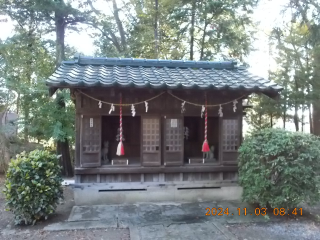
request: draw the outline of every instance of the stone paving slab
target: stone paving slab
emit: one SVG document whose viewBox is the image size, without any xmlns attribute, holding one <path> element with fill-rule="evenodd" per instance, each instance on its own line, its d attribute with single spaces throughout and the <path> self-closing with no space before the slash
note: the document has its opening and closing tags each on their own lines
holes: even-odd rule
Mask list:
<svg viewBox="0 0 320 240">
<path fill-rule="evenodd" d="M 211 239 L 220 240 L 228 240 L 229 238 L 222 233 L 219 229 L 212 224 L 208 223 L 195 223 L 193 224 L 173 224 L 167 227 L 160 225 L 154 225 L 150 226 L 140 227 L 138 229 L 139 238 L 135 237 L 135 239 L 148 240 L 184 240 L 188 239 L 197 240 Z"/>
<path fill-rule="evenodd" d="M 139 226 L 159 224 L 184 223 L 219 222 L 223 223 L 262 222 L 269 221 L 261 215 L 256 216 L 255 211 L 250 205 L 238 202 L 225 202 L 221 203 L 217 202 L 202 202 L 200 203 L 169 203 L 163 204 L 151 203 L 146 203 L 130 205 L 107 205 L 85 206 L 74 206 L 68 220 L 69 222 L 78 221 L 102 221 L 115 222 L 119 225 L 124 226 L 134 225 Z M 228 209 L 228 215 L 224 213 L 227 207 Z M 216 215 L 212 215 L 213 212 Z"/>
<path fill-rule="evenodd" d="M 233 240 L 244 239 L 250 240 L 281 239 L 289 240 L 294 239 L 300 239 L 298 236 L 303 236 L 301 239 L 319 239 L 318 234 L 320 227 L 304 222 L 297 222 L 297 226 L 289 222 L 281 222 L 284 217 L 276 217 L 271 215 L 269 220 L 261 215 L 256 216 L 254 207 L 242 202 L 232 202 L 209 202 L 187 203 L 145 203 L 126 205 L 75 206 L 70 215 L 68 221 L 47 226 L 44 230 L 56 231 L 80 229 L 86 229 L 129 228 L 131 240 L 161 240 L 198 239 Z M 228 208 L 228 215 L 224 213 L 206 216 L 207 210 L 220 212 L 219 208 L 225 209 Z"/>
<path fill-rule="evenodd" d="M 145 203 L 126 205 L 106 205 L 84 206 L 74 206 L 67 223 L 50 227 L 56 229 L 60 227 L 62 229 L 68 229 L 74 225 L 74 228 L 81 229 L 85 226 L 91 227 L 104 228 L 114 227 L 123 228 L 129 227 L 132 240 L 156 240 L 164 239 L 168 240 L 172 239 L 176 240 L 183 239 L 214 239 L 219 240 L 232 239 L 236 239 L 232 233 L 224 226 L 229 223 L 260 222 L 269 221 L 262 216 L 256 216 L 254 213 L 254 208 L 247 204 L 239 202 L 200 202 L 196 203 Z M 208 212 L 217 214 L 213 215 L 206 215 Z M 223 213 L 228 208 L 228 215 Z M 246 216 L 243 212 L 246 211 Z M 222 212 L 218 209 L 221 208 Z"/>
<path fill-rule="evenodd" d="M 111 219 L 116 220 L 117 214 L 119 210 L 119 206 L 108 205 L 110 206 L 104 205 L 99 205 L 95 206 L 74 206 L 72 210 L 68 219 L 68 221 L 72 222 L 77 221 L 94 221 L 105 220 L 109 220 Z"/>
<path fill-rule="evenodd" d="M 115 222 L 97 221 L 80 221 L 78 222 L 63 222 L 59 223 L 51 224 L 45 227 L 44 226 L 44 230 L 49 231 L 56 231 L 75 230 L 95 229 L 118 228 Z"/>
</svg>

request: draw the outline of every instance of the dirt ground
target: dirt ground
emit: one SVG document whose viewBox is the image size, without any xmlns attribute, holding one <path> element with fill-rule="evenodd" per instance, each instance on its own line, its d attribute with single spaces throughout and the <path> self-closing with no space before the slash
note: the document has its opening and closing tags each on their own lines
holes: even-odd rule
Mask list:
<svg viewBox="0 0 320 240">
<path fill-rule="evenodd" d="M 225 226 L 235 235 L 236 235 L 238 240 L 286 240 L 320 240 L 320 227 L 319 223 L 312 221 L 297 221 L 292 219 L 290 220 L 285 220 L 281 222 L 260 223 L 240 224 L 232 224 Z"/>
<path fill-rule="evenodd" d="M 74 205 L 73 194 L 72 190 L 68 187 L 64 187 L 64 199 L 63 203 L 58 206 L 55 214 L 51 215 L 46 221 L 42 221 L 33 226 L 14 226 L 13 219 L 13 215 L 11 212 L 5 211 L 5 200 L 4 195 L 2 192 L 5 179 L 3 175 L 0 175 L 0 239 L 7 240 L 14 240 L 25 239 L 30 240 L 34 239 L 63 240 L 88 240 L 100 239 L 117 240 L 129 240 L 130 238 L 128 229 L 107 229 L 76 231 L 71 231 L 51 232 L 43 231 L 44 227 L 50 224 L 64 221 L 68 219 L 71 210 Z"/>
</svg>

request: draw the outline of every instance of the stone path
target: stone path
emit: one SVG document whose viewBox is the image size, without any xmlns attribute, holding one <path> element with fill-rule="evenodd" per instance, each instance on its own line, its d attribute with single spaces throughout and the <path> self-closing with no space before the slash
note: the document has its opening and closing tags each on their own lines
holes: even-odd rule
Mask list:
<svg viewBox="0 0 320 240">
<path fill-rule="evenodd" d="M 133 231 L 131 231 L 131 240 L 139 239 L 148 240 L 166 240 L 170 239 L 179 240 L 187 240 L 185 239 L 200 240 L 209 239 L 222 240 L 235 239 L 233 235 L 229 233 L 229 235 L 226 234 L 213 224 L 208 222 L 204 223 L 182 224 L 173 224 L 168 226 L 160 225 L 154 225 L 141 227 L 137 228 L 137 232 L 133 234 Z"/>
<path fill-rule="evenodd" d="M 215 239 L 219 240 L 236 239 L 234 235 L 223 225 L 229 223 L 258 222 L 267 222 L 266 217 L 254 215 L 254 209 L 247 204 L 236 202 L 203 202 L 201 203 L 167 203 L 155 204 L 145 203 L 130 205 L 75 206 L 72 211 L 67 222 L 49 225 L 43 230 L 62 230 L 79 229 L 102 228 L 130 228 L 130 236 L 132 240 L 168 240 L 173 239 L 177 240 L 182 239 Z M 213 211 L 215 214 L 215 208 L 218 213 L 214 216 L 205 214 Z M 219 208 L 222 208 L 224 213 L 219 216 Z M 245 207 L 247 215 L 243 215 Z M 238 208 L 240 208 L 241 212 L 240 217 Z M 225 211 L 228 207 L 228 215 Z"/>
</svg>

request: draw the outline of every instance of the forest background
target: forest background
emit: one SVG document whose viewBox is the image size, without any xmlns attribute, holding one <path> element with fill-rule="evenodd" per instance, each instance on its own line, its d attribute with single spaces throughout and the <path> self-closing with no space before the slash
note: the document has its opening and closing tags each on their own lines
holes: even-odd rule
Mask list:
<svg viewBox="0 0 320 240">
<path fill-rule="evenodd" d="M 12 127 L 11 123 L 0 126 L 0 169 L 12 155 L 22 149 L 12 150 L 12 146 L 25 146 L 31 143 L 36 143 L 62 155 L 61 162 L 64 176 L 72 176 L 74 140 L 74 106 L 67 90 L 60 91 L 50 98 L 44 82 L 54 71 L 61 61 L 72 58 L 75 53 L 94 56 L 199 60 L 237 60 L 239 65 L 247 66 L 252 73 L 272 80 L 284 87 L 280 98 L 277 102 L 261 95 L 252 95 L 248 102 L 254 107 L 246 112 L 245 131 L 276 126 L 296 131 L 309 132 L 320 136 L 320 106 L 319 102 L 320 86 L 320 2 L 315 0 L 154 0 L 0 0 L 0 113 L 15 112 L 20 116 L 15 124 L 18 128 L 17 136 L 9 139 L 5 133 Z"/>
</svg>

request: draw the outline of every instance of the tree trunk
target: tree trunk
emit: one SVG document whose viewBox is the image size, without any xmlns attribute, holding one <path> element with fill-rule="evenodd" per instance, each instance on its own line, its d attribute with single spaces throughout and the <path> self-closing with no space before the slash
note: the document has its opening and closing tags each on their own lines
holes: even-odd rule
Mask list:
<svg viewBox="0 0 320 240">
<path fill-rule="evenodd" d="M 320 102 L 319 100 L 315 100 L 312 105 L 313 109 L 313 115 L 312 119 L 313 133 L 315 135 L 320 136 Z"/>
<path fill-rule="evenodd" d="M 65 60 L 65 21 L 63 16 L 56 12 L 55 16 L 56 34 L 56 66 L 57 68 L 60 66 L 61 62 Z"/>
<path fill-rule="evenodd" d="M 28 41 L 28 46 L 27 44 L 29 54 L 28 59 L 26 63 L 26 76 L 25 74 L 26 79 L 25 84 L 27 84 L 27 89 L 23 91 L 23 103 L 24 125 L 24 141 L 28 143 L 29 131 L 29 125 L 28 127 L 30 112 L 30 106 L 29 104 L 31 100 L 30 96 L 29 89 L 31 86 L 31 78 L 33 73 L 32 71 L 33 55 L 34 51 L 33 51 L 35 39 L 34 38 L 34 30 L 32 25 L 33 19 L 33 13 L 31 16 L 31 23 L 29 26 L 27 37 L 26 41 Z"/>
<path fill-rule="evenodd" d="M 319 81 L 320 75 L 320 50 L 319 48 L 316 50 L 314 50 L 314 63 L 313 76 L 312 95 L 313 99 L 312 105 L 313 109 L 312 113 L 313 115 L 312 119 L 313 125 L 312 123 L 313 130 L 313 134 L 319 136 L 320 136 L 320 102 L 319 97 L 320 85 Z"/>
<path fill-rule="evenodd" d="M 308 107 L 309 120 L 310 132 L 311 133 L 313 133 L 314 132 L 313 127 L 313 122 L 311 110 L 311 105 L 309 102 Z"/>
<path fill-rule="evenodd" d="M 298 110 L 298 105 L 299 104 L 295 103 L 295 111 L 293 119 L 294 121 L 296 131 L 299 131 L 299 125 Z"/>
<path fill-rule="evenodd" d="M 158 17 L 159 19 L 158 14 L 159 4 L 158 0 L 155 0 L 155 12 L 154 29 L 155 51 L 155 58 L 158 59 L 159 51 L 159 45 L 158 28 Z"/>
<path fill-rule="evenodd" d="M 287 102 L 286 97 L 286 93 L 285 96 L 284 106 L 283 113 L 283 129 L 287 128 L 286 127 L 287 114 L 286 116 L 287 113 L 287 104 L 286 100 Z"/>
<path fill-rule="evenodd" d="M 19 91 L 17 94 L 16 108 L 16 112 L 18 116 L 19 115 L 20 101 L 20 96 L 21 98 L 20 93 Z"/>
<path fill-rule="evenodd" d="M 56 67 L 60 67 L 59 66 L 64 59 L 65 61 L 65 30 L 66 24 L 64 18 L 64 16 L 57 10 L 55 13 L 55 17 L 56 37 Z M 59 140 L 57 142 L 57 154 L 61 156 L 60 161 L 62 168 L 62 174 L 65 176 L 69 177 L 73 175 L 73 171 L 71 162 L 69 144 L 68 139 L 64 139 L 63 141 Z M 61 96 L 57 96 L 58 100 L 57 102 L 57 106 L 61 111 L 65 111 L 65 102 L 63 97 Z"/>
<path fill-rule="evenodd" d="M 308 95 L 307 104 L 308 114 L 309 120 L 310 134 L 313 133 L 313 128 L 312 115 L 311 111 L 310 94 L 310 86 L 311 88 L 310 81 L 310 74 L 309 57 L 309 50 L 307 44 L 305 45 L 306 59 L 306 64 L 307 78 L 308 80 L 306 89 L 307 91 L 307 97 Z"/>
<path fill-rule="evenodd" d="M 125 54 L 127 49 L 126 40 L 126 35 L 124 30 L 123 25 L 120 19 L 119 15 L 119 11 L 116 0 L 113 0 L 113 14 L 116 21 L 117 26 L 120 34 L 122 49 Z"/>
<path fill-rule="evenodd" d="M 302 104 L 302 109 L 301 122 L 301 131 L 304 132 L 304 107 Z"/>
<path fill-rule="evenodd" d="M 190 38 L 190 60 L 193 60 L 194 56 L 194 38 L 195 22 L 196 5 L 196 0 L 193 0 L 192 3 L 192 12 L 191 21 Z"/>
<path fill-rule="evenodd" d="M 24 140 L 27 144 L 28 140 L 29 133 L 28 128 L 29 112 L 29 108 L 25 105 L 29 104 L 26 102 L 28 101 L 25 97 L 25 101 L 24 105 L 25 104 L 23 108 L 24 120 Z"/>
<path fill-rule="evenodd" d="M 68 177 L 72 177 L 73 175 L 73 170 L 72 165 L 70 159 L 71 159 L 70 154 L 69 144 L 68 139 L 65 139 L 65 142 L 59 141 L 57 141 L 57 154 L 60 155 L 61 155 L 60 160 L 60 164 L 62 167 L 62 168 L 61 172 L 63 176 Z"/>
<path fill-rule="evenodd" d="M 201 43 L 201 44 L 200 60 L 203 60 L 204 52 L 204 46 L 206 34 L 206 29 L 208 25 L 208 23 L 206 19 L 205 22 L 202 38 Z"/>
<path fill-rule="evenodd" d="M 284 99 L 283 104 L 284 102 L 283 113 L 283 129 L 287 128 L 286 127 L 287 113 L 287 84 L 285 81 L 284 92 Z"/>
<path fill-rule="evenodd" d="M 293 118 L 295 126 L 296 131 L 299 131 L 299 123 L 298 112 L 299 106 L 297 98 L 297 96 L 295 96 L 294 104 L 294 108 L 295 110 Z M 295 91 L 297 94 L 299 89 L 298 86 L 298 82 L 297 82 L 298 80 L 296 76 L 294 77 L 295 87 Z"/>
</svg>

